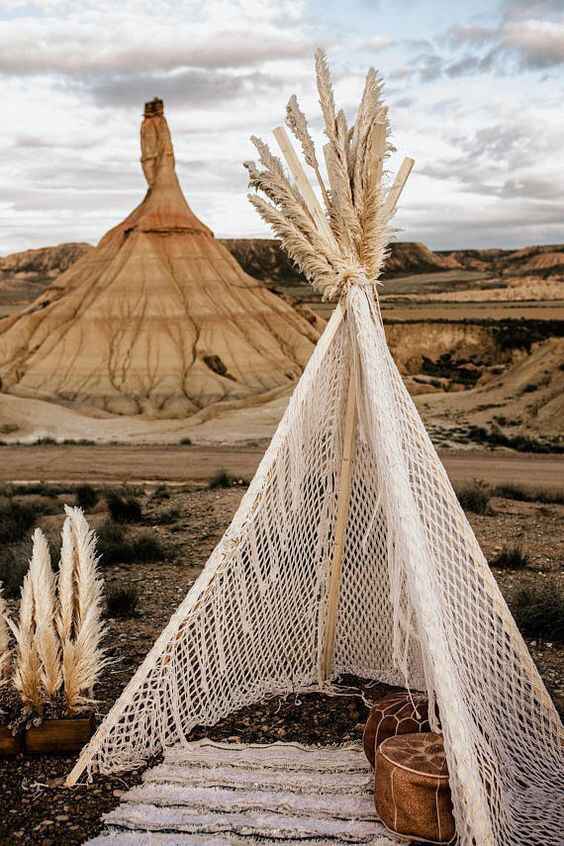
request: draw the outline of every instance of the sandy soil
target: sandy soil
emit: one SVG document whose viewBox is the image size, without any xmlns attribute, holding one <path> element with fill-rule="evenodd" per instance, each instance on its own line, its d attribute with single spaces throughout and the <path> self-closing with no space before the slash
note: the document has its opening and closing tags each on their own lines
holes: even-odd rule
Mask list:
<svg viewBox="0 0 564 846">
<path fill-rule="evenodd" d="M 226 469 L 234 478 L 251 479 L 264 452 L 266 444 L 246 447 L 232 446 L 195 447 L 147 445 L 143 447 L 122 445 L 77 446 L 71 445 L 21 446 L 0 448 L 0 481 L 28 482 L 32 481 L 53 482 L 129 483 L 164 480 L 178 483 L 207 481 L 218 469 Z M 495 484 L 519 481 L 532 487 L 561 488 L 564 475 L 564 455 L 539 455 L 505 452 L 490 453 L 474 451 L 456 452 L 445 451 L 440 454 L 452 481 L 456 484 L 479 479 Z"/>
<path fill-rule="evenodd" d="M 420 321 L 449 320 L 500 320 L 505 319 L 564 320 L 564 304 L 558 301 L 525 303 L 521 302 L 483 302 L 415 303 L 403 302 L 382 301 L 383 320 L 416 320 Z"/>
</svg>

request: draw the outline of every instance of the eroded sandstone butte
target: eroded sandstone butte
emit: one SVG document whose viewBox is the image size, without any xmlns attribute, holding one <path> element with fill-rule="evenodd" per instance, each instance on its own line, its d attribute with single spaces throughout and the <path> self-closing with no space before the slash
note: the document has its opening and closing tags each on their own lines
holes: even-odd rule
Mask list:
<svg viewBox="0 0 564 846">
<path fill-rule="evenodd" d="M 318 319 L 301 313 L 242 270 L 236 260 L 189 208 L 176 176 L 174 153 L 167 123 L 161 108 L 147 112 L 141 127 L 142 166 L 149 187 L 144 199 L 130 215 L 102 238 L 96 249 L 87 250 L 28 307 L 0 322 L 0 390 L 20 396 L 75 405 L 85 410 L 170 417 L 184 417 L 221 401 L 244 401 L 285 389 L 299 377 L 319 336 Z"/>
</svg>

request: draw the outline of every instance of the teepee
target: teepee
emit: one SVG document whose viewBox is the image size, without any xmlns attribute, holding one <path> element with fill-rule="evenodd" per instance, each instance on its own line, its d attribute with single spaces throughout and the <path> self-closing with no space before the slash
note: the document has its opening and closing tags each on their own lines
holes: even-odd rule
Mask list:
<svg viewBox="0 0 564 846">
<path fill-rule="evenodd" d="M 412 161 L 407 159 L 390 189 L 384 193 L 384 162 L 390 149 L 387 116 L 376 75 L 370 70 L 354 127 L 348 128 L 344 112 L 336 112 L 325 56 L 317 54 L 318 85 L 328 141 L 324 150 L 330 186 L 326 188 L 305 119 L 293 97 L 289 102 L 287 123 L 301 143 L 306 163 L 314 170 L 326 208 L 324 212 L 282 127 L 274 131 L 294 180 L 265 144 L 256 138 L 262 169 L 248 162 L 252 186 L 262 191 L 272 202 L 253 195 L 251 200 L 324 296 L 338 298 L 336 309 L 292 397 L 286 413 L 234 519 L 202 573 L 72 771 L 68 783 L 74 783 L 85 770 L 108 773 L 137 765 L 165 746 L 185 743 L 194 725 L 212 724 L 233 710 L 268 696 L 306 689 L 332 690 L 339 674 L 348 673 L 428 692 L 433 726 L 444 733 L 459 843 L 465 846 L 555 846 L 564 828 L 561 723 L 388 350 L 375 288 L 385 255 L 389 222 Z"/>
<path fill-rule="evenodd" d="M 124 221 L 104 235 L 97 248 L 78 261 L 22 313 L 0 322 L 0 391 L 118 414 L 147 414 L 166 417 L 184 417 L 221 401 L 242 402 L 270 397 L 272 391 L 288 389 L 300 376 L 319 336 L 318 330 L 294 308 L 243 271 L 234 258 L 192 211 L 184 197 L 176 174 L 173 146 L 160 99 L 147 103 L 141 129 L 142 168 L 149 187 L 143 201 Z"/>
</svg>

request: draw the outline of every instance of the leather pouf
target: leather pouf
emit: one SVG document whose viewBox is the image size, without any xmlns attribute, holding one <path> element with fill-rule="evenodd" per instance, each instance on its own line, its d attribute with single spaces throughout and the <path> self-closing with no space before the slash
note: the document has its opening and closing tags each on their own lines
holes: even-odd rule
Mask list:
<svg viewBox="0 0 564 846">
<path fill-rule="evenodd" d="M 455 835 L 455 829 L 447 767 L 442 736 L 431 732 L 400 735 L 387 739 L 378 747 L 376 756 L 375 791 L 375 804 L 377 812 L 385 826 L 392 832 L 411 839 L 439 844 L 450 843 Z"/>
<path fill-rule="evenodd" d="M 375 758 L 375 750 L 383 741 L 390 737 L 406 733 L 427 732 L 431 729 L 428 720 L 428 702 L 426 696 L 417 693 L 410 696 L 406 691 L 389 694 L 373 706 L 368 717 L 364 730 L 363 739 L 364 750 L 370 764 L 374 768 Z"/>
</svg>

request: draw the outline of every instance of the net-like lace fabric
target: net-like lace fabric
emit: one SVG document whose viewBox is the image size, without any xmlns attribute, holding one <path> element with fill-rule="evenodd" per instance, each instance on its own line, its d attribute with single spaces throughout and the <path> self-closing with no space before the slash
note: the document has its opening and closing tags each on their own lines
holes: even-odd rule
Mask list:
<svg viewBox="0 0 564 846">
<path fill-rule="evenodd" d="M 212 724 L 235 709 L 274 694 L 315 687 L 318 683 L 340 479 L 346 397 L 350 378 L 358 381 L 359 413 L 335 638 L 333 677 L 345 672 L 425 690 L 439 708 L 460 843 L 464 846 L 556 846 L 564 826 L 562 795 L 564 788 L 560 721 L 493 577 L 387 347 L 377 303 L 370 289 L 352 287 L 347 296 L 345 317 L 338 306 L 295 391 L 282 422 L 233 521 L 198 580 L 79 760 L 73 776 L 85 769 L 109 772 L 140 765 L 156 751 L 185 741 L 194 725 Z"/>
</svg>

